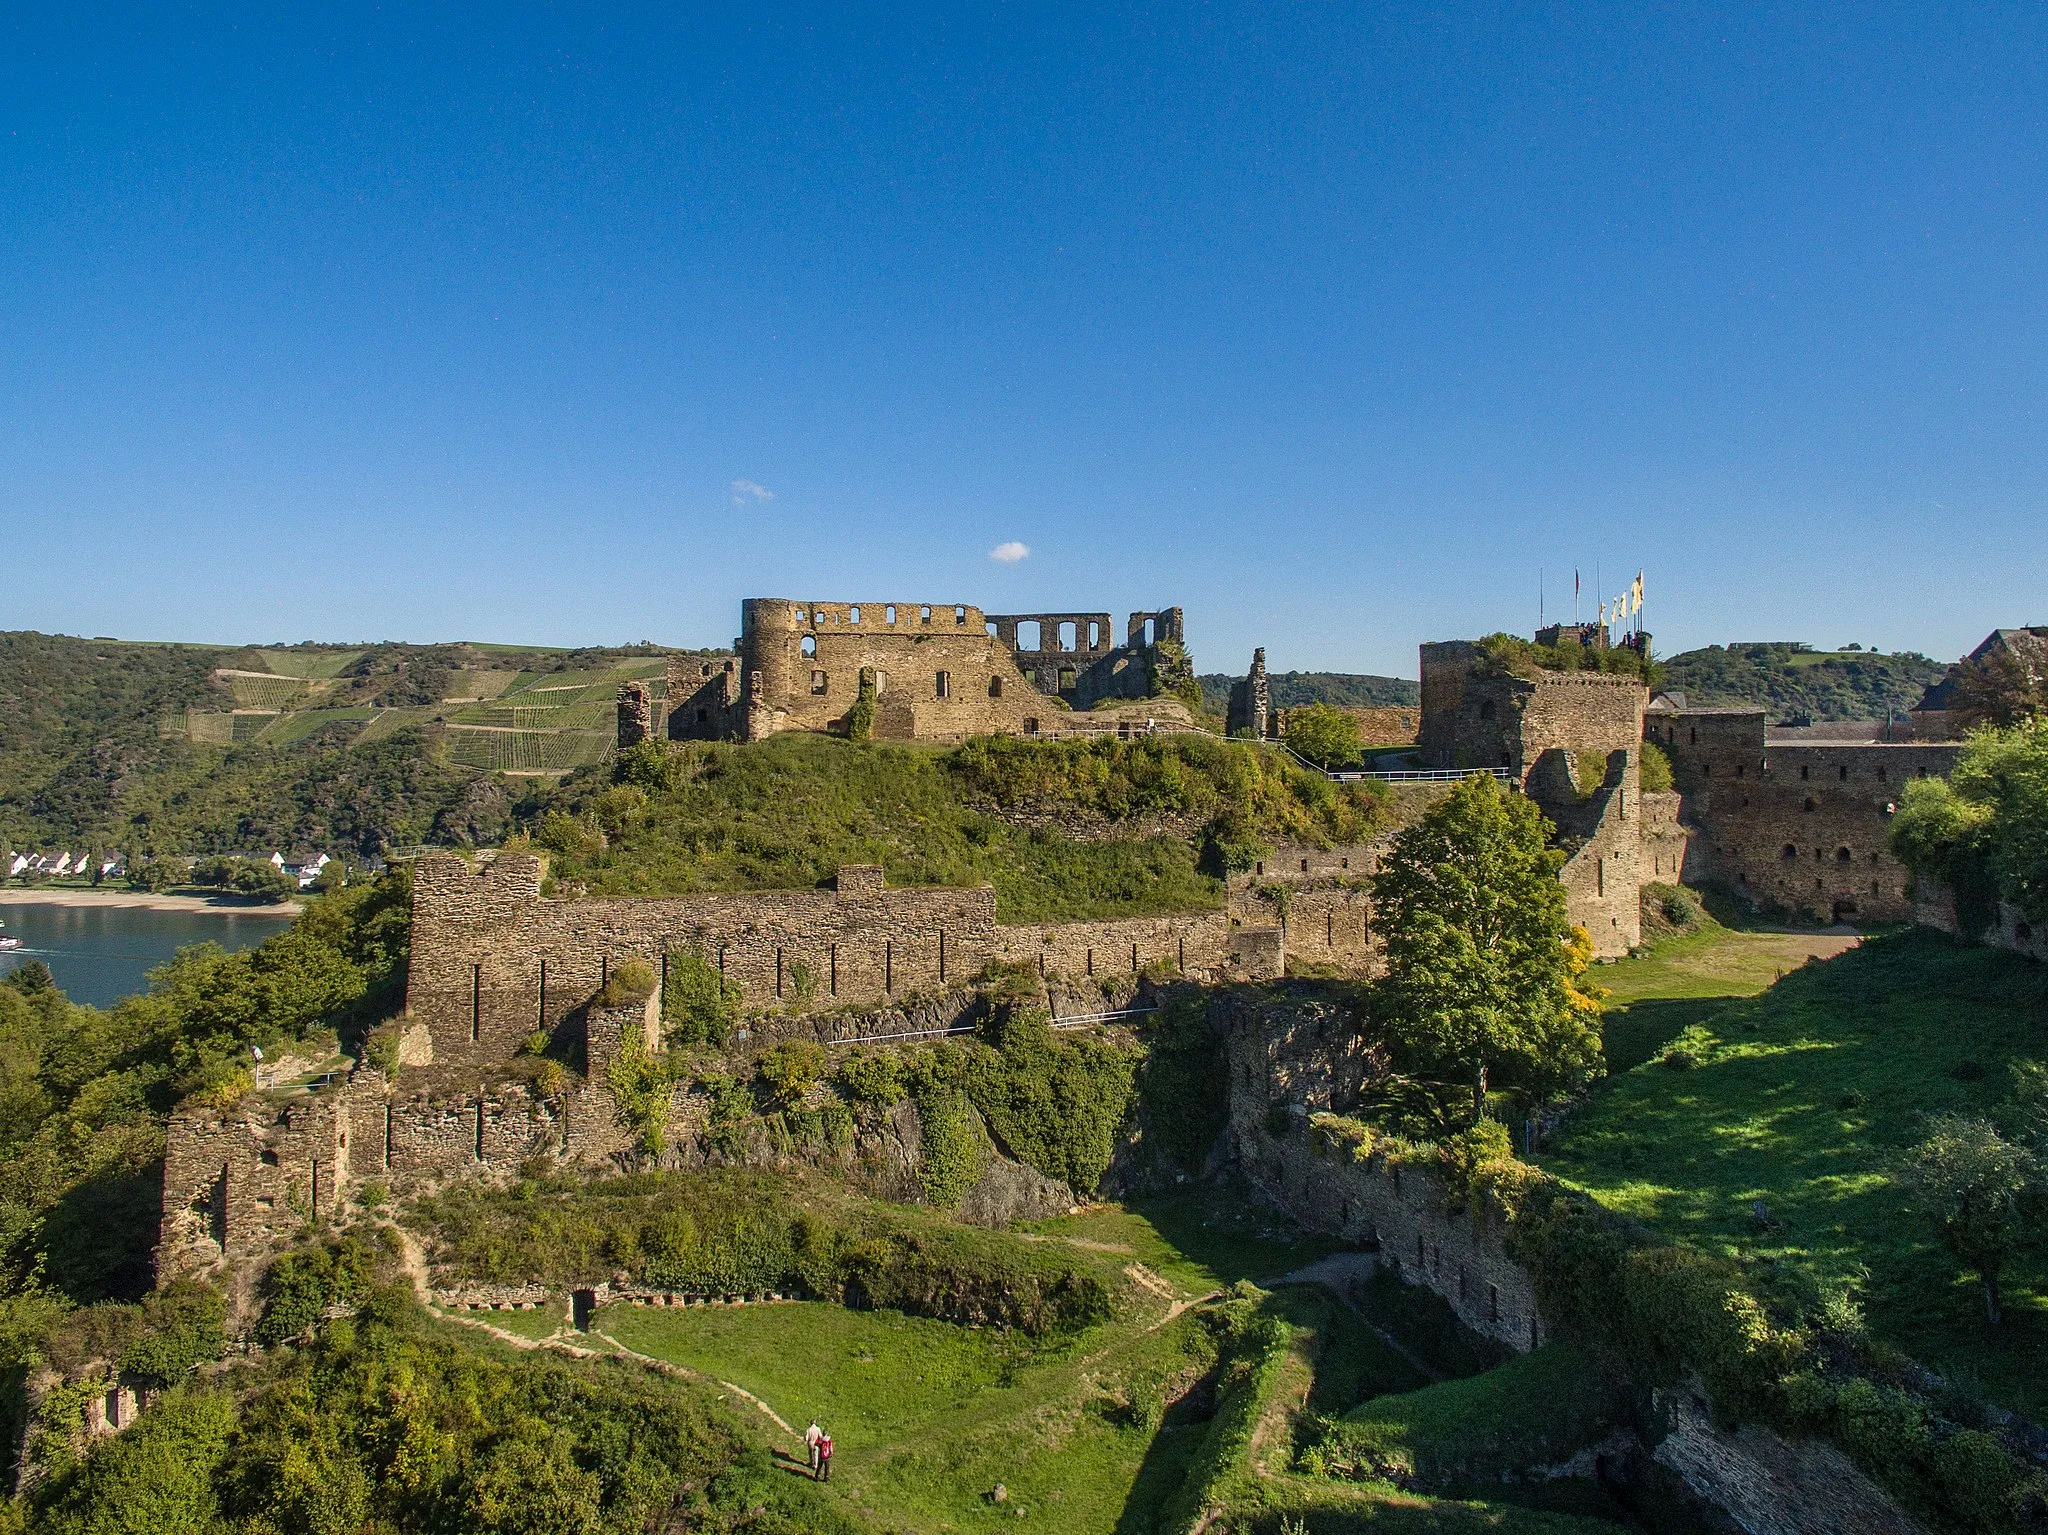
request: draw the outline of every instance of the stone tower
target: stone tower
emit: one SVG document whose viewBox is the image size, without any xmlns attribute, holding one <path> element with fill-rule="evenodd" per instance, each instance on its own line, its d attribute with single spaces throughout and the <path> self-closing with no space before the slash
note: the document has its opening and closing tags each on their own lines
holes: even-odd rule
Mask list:
<svg viewBox="0 0 2048 1535">
<path fill-rule="evenodd" d="M 1227 733 L 1231 735 L 1249 734 L 1258 739 L 1267 739 L 1271 723 L 1270 691 L 1264 649 L 1256 648 L 1247 677 L 1232 685 L 1227 716 Z"/>
</svg>

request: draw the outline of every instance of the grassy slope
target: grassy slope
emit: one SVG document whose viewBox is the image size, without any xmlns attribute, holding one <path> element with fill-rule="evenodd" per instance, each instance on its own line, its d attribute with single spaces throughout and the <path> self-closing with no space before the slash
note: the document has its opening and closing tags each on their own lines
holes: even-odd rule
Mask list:
<svg viewBox="0 0 2048 1535">
<path fill-rule="evenodd" d="M 1017 1517 L 1076 1535 L 1146 1535 L 1210 1446 L 1214 1424 L 1191 1406 L 1168 1407 L 1215 1363 L 1217 1342 L 1198 1305 L 1170 1319 L 1168 1297 L 1139 1290 L 1135 1308 L 1077 1338 L 1038 1350 L 998 1334 L 886 1313 L 861 1313 L 811 1303 L 747 1308 L 613 1309 L 598 1324 L 629 1348 L 677 1363 L 759 1396 L 796 1429 L 816 1412 L 837 1442 L 833 1494 L 890 1526 L 937 1532 L 968 1530 Z M 1276 1389 L 1291 1392 L 1257 1442 L 1259 1467 L 1231 1473 L 1227 1488 L 1258 1477 L 1253 1502 L 1269 1509 L 1321 1510 L 1344 1518 L 1402 1530 L 1602 1529 L 1528 1512 L 1410 1497 L 1300 1477 L 1287 1471 L 1293 1411 L 1341 1412 L 1365 1395 L 1415 1388 L 1412 1369 L 1318 1293 L 1283 1291 L 1268 1304 L 1310 1331 L 1315 1350 L 1277 1372 Z M 1322 1244 L 1298 1245 L 1237 1198 L 1194 1192 L 1135 1208 L 1103 1207 L 1030 1227 L 1027 1236 L 1082 1244 L 1081 1253 L 1111 1264 L 1141 1263 L 1181 1302 L 1197 1302 L 1240 1277 L 1270 1278 L 1322 1253 Z M 794 1474 L 799 1446 L 770 1433 Z M 1000 1481 L 1009 1495 L 999 1507 L 985 1496 Z"/>
<path fill-rule="evenodd" d="M 977 784 L 1018 785 L 1017 801 L 1050 813 L 1118 817 L 1127 825 L 1147 815 L 1207 819 L 1239 795 L 1254 817 L 1303 813 L 1301 795 L 1313 795 L 1329 814 L 1320 825 L 1363 827 L 1376 804 L 1347 787 L 1310 779 L 1272 754 L 1196 738 L 1097 744 L 1006 742 L 994 753 L 855 743 L 793 732 L 749 747 L 685 747 L 686 780 L 622 818 L 608 809 L 609 775 L 583 775 L 555 794 L 539 835 L 553 852 L 552 873 L 594 895 L 651 895 L 754 888 L 805 888 L 823 883 L 843 864 L 881 864 L 893 885 L 994 886 L 1002 920 L 1027 921 L 1131 916 L 1216 907 L 1222 901 L 1222 884 L 1198 867 L 1198 846 L 1185 834 L 1082 841 L 1048 829 L 1024 830 L 999 818 Z M 611 815 L 608 838 L 596 834 Z"/>
<path fill-rule="evenodd" d="M 2048 1264 L 2024 1262 L 2008 1274 L 2008 1321 L 2001 1336 L 1984 1324 L 1973 1282 L 1943 1253 L 1884 1173 L 1892 1158 L 1919 1137 L 1927 1113 L 1990 1110 L 2005 1096 L 2010 1061 L 2048 1056 L 2048 971 L 2015 957 L 1915 931 L 1877 937 L 1830 960 L 1774 974 L 1803 938 L 1711 931 L 1602 973 L 1626 1005 L 1609 1020 L 1611 1078 L 1541 1161 L 1552 1171 L 1667 1234 L 1734 1257 L 1791 1297 L 1843 1282 L 1857 1282 L 1874 1331 L 1938 1370 L 1978 1381 L 1989 1396 L 2038 1418 L 2048 1411 Z M 1655 1060 L 1661 1045 L 1690 1024 L 1704 1029 L 1714 1045 L 1704 1065 L 1680 1072 Z"/>
</svg>

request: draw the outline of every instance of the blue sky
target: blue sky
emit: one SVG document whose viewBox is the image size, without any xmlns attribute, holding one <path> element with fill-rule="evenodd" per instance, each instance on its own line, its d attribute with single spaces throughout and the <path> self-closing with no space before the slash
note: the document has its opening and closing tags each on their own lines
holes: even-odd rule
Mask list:
<svg viewBox="0 0 2048 1535">
<path fill-rule="evenodd" d="M 148 8 L 14 7 L 0 30 L 0 523 L 9 578 L 0 627 L 215 641 L 374 638 L 724 643 L 744 595 L 974 602 L 990 610 L 1184 608 L 1199 667 L 1239 671 L 1259 643 L 1276 666 L 1414 672 L 1417 641 L 1534 625 L 1540 566 L 1556 613 L 1575 565 L 1614 591 L 1641 566 L 1660 650 L 1763 637 L 1960 652 L 1995 624 L 2048 621 L 2048 11 L 2040 6 L 1185 6 Z"/>
</svg>

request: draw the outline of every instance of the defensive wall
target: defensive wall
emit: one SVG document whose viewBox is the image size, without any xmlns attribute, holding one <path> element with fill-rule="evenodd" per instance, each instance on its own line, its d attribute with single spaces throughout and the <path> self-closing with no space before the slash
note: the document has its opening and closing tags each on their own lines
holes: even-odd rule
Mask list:
<svg viewBox="0 0 2048 1535">
<path fill-rule="evenodd" d="M 1534 1347 L 1544 1335 L 1532 1280 L 1504 1251 L 1501 1222 L 1490 1212 L 1446 1214 L 1438 1181 L 1426 1172 L 1373 1156 L 1360 1161 L 1332 1117 L 1353 1108 L 1363 1086 L 1388 1068 L 1377 1049 L 1363 1040 L 1355 1018 L 1346 1010 L 1311 1000 L 1257 998 L 1231 993 L 1214 1004 L 1223 1032 L 1229 1077 L 1229 1133 L 1236 1159 L 1250 1183 L 1306 1227 L 1376 1251 L 1381 1263 L 1442 1296 L 1466 1325 L 1521 1352 Z"/>
<path fill-rule="evenodd" d="M 1771 739 L 1763 710 L 1683 710 L 1661 707 L 1645 715 L 1645 735 L 1669 755 L 1686 835 L 1682 872 L 1688 880 L 1715 880 L 1750 900 L 1836 920 L 1901 921 L 1914 917 L 1908 872 L 1889 847 L 1889 825 L 1907 781 L 1951 773 L 1960 748 L 1956 743 L 1792 742 Z"/>
</svg>

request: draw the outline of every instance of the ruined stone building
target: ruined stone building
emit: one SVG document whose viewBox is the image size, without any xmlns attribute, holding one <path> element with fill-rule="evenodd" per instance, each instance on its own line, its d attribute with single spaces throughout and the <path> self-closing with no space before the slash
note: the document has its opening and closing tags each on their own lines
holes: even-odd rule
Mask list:
<svg viewBox="0 0 2048 1535">
<path fill-rule="evenodd" d="M 1662 816 L 1665 806 L 1646 807 L 1640 788 L 1640 754 L 1648 690 L 1635 677 L 1588 671 L 1514 674 L 1494 666 L 1472 642 L 1454 641 L 1421 646 L 1420 756 L 1432 769 L 1489 769 L 1532 798 L 1555 825 L 1569 856 L 1562 872 L 1573 920 L 1586 928 L 1600 957 L 1617 957 L 1640 942 L 1640 892 L 1646 817 Z"/>
<path fill-rule="evenodd" d="M 888 740 L 959 740 L 975 734 L 1052 734 L 1061 727 L 1055 713 L 1090 710 L 1106 700 L 1142 701 L 1156 694 L 1162 661 L 1182 666 L 1183 622 L 1180 608 L 1128 614 L 1122 643 L 1108 613 L 992 615 L 965 604 L 817 602 L 759 598 L 744 601 L 735 658 L 719 664 L 679 659 L 672 664 L 662 694 L 640 682 L 621 688 L 618 742 L 624 747 L 649 738 L 755 741 L 786 730 L 843 731 L 865 681 L 874 691 L 873 737 Z"/>
</svg>

